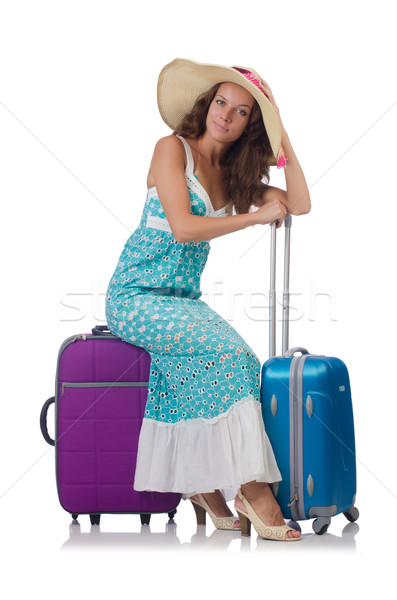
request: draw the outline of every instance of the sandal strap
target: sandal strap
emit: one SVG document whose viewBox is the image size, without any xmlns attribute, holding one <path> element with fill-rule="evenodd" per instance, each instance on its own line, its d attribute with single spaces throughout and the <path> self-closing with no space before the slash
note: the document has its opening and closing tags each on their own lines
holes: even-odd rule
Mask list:
<svg viewBox="0 0 397 600">
<path fill-rule="evenodd" d="M 202 508 L 208 513 L 214 524 L 217 529 L 227 529 L 238 530 L 238 528 L 234 528 L 234 524 L 239 521 L 239 517 L 231 516 L 217 517 L 214 513 L 209 506 L 207 502 L 202 494 L 198 494 L 199 501 L 190 498 L 191 502 L 195 503 Z"/>
<path fill-rule="evenodd" d="M 286 534 L 289 531 L 294 531 L 294 529 L 286 525 L 286 524 L 278 526 L 270 526 L 263 523 L 245 497 L 240 488 L 239 487 L 237 494 L 244 504 L 246 508 L 246 515 L 253 525 L 259 536 L 267 539 L 276 540 L 292 540 L 300 538 L 287 538 Z"/>
</svg>

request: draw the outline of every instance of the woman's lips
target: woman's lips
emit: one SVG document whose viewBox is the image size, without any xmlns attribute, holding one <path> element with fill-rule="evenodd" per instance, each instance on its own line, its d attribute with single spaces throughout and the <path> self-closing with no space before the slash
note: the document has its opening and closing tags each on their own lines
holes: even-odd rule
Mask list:
<svg viewBox="0 0 397 600">
<path fill-rule="evenodd" d="M 219 123 L 214 122 L 215 127 L 220 130 L 226 132 L 229 130 L 225 128 L 218 124 Z"/>
</svg>

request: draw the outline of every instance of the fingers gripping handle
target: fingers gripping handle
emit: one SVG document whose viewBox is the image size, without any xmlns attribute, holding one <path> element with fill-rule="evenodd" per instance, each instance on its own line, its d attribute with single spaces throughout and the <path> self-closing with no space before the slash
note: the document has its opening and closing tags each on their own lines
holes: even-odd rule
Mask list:
<svg viewBox="0 0 397 600">
<path fill-rule="evenodd" d="M 276 356 L 276 232 L 277 220 L 271 224 L 270 273 L 269 308 L 269 357 Z M 287 351 L 289 340 L 289 285 L 290 263 L 290 232 L 292 224 L 292 216 L 288 213 L 284 219 L 285 235 L 284 262 L 284 271 L 283 308 L 282 350 L 283 354 Z"/>
</svg>

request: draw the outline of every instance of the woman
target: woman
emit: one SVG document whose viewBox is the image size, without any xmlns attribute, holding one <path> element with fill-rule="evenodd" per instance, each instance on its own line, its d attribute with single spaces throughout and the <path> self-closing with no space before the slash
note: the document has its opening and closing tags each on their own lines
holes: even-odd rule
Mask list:
<svg viewBox="0 0 397 600">
<path fill-rule="evenodd" d="M 282 480 L 262 420 L 260 400 L 260 364 L 256 355 L 235 329 L 200 299 L 200 279 L 209 251 L 208 240 L 257 224 L 269 224 L 276 220 L 280 228 L 287 212 L 297 215 L 310 211 L 310 198 L 304 176 L 280 119 L 278 108 L 268 85 L 252 70 L 200 64 L 189 60 L 176 59 L 162 69 L 158 83 L 158 106 L 163 119 L 174 131 L 156 144 L 147 180 L 148 193 L 140 224 L 127 241 L 109 285 L 106 298 L 106 317 L 110 331 L 126 341 L 145 348 L 151 355 L 151 370 L 144 418 L 140 434 L 134 489 L 181 493 L 193 503 L 199 523 L 205 523 L 205 513 L 209 513 L 216 527 L 222 529 L 240 529 L 248 536 L 251 522 L 263 538 L 290 541 L 299 539 L 300 533 L 287 527 L 268 483 Z M 270 165 L 286 166 L 284 150 L 289 158 L 285 171 L 287 191 L 266 185 Z M 236 493 L 235 506 L 240 518 L 234 517 L 226 504 Z"/>
</svg>

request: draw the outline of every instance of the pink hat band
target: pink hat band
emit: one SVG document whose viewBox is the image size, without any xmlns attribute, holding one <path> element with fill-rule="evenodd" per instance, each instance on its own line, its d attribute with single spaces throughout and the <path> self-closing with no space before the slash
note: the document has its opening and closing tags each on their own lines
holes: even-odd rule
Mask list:
<svg viewBox="0 0 397 600">
<path fill-rule="evenodd" d="M 264 95 L 268 98 L 259 79 L 250 71 L 246 69 L 239 67 L 232 67 L 239 72 L 258 88 Z M 277 168 L 282 168 L 286 166 L 287 157 L 281 145 L 277 155 Z"/>
</svg>

